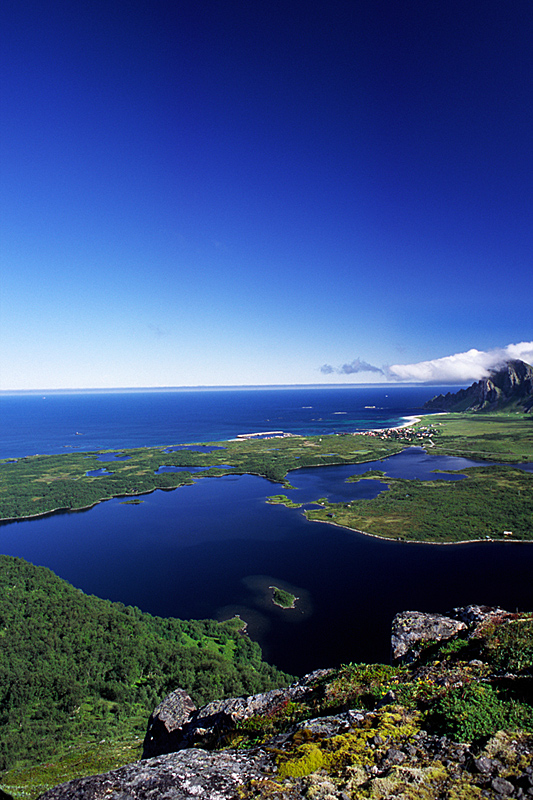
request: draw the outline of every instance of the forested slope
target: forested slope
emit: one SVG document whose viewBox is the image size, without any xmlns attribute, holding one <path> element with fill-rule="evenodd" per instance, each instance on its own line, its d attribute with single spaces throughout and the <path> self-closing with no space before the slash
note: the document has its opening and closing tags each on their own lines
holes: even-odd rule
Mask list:
<svg viewBox="0 0 533 800">
<path fill-rule="evenodd" d="M 214 621 L 184 621 L 154 617 L 137 609 L 84 594 L 42 567 L 36 567 L 21 559 L 0 555 L 0 770 L 30 757 L 33 763 L 67 749 L 70 744 L 91 740 L 144 736 L 147 716 L 159 700 L 177 686 L 184 687 L 199 705 L 215 698 L 256 692 L 286 684 L 289 676 L 262 662 L 260 647 L 240 632 L 241 623 L 237 618 L 221 624 Z"/>
</svg>

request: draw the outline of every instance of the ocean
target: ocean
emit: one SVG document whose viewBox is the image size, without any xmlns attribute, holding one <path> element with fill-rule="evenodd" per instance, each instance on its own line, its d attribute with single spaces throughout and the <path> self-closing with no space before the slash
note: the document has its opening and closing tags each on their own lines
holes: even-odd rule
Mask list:
<svg viewBox="0 0 533 800">
<path fill-rule="evenodd" d="M 249 635 L 260 643 L 266 659 L 294 675 L 351 661 L 389 661 L 390 627 L 394 614 L 407 609 L 442 612 L 459 605 L 478 603 L 523 610 L 533 608 L 533 545 L 509 542 L 440 546 L 383 541 L 325 524 L 309 522 L 300 510 L 270 505 L 264 501 L 280 487 L 258 476 L 230 476 L 200 479 L 192 485 L 145 495 L 139 505 L 130 505 L 117 498 L 82 512 L 54 514 L 40 519 L 0 524 L 0 551 L 47 567 L 82 590 L 162 616 L 223 619 L 238 614 L 247 622 Z M 94 393 L 4 396 L 0 400 L 2 426 L 1 455 L 10 458 L 29 454 L 216 441 L 242 433 L 278 430 L 296 433 L 328 433 L 391 426 L 420 411 L 424 401 L 440 391 L 436 388 L 370 388 Z M 345 482 L 347 475 L 377 467 L 397 477 L 451 479 L 433 470 L 461 468 L 475 464 L 466 460 L 427 455 L 421 448 L 411 448 L 380 463 L 298 470 L 291 474 L 291 497 L 304 503 L 321 496 L 344 500 L 380 491 L 377 481 Z M 268 587 L 276 584 L 300 597 L 295 610 L 282 610 L 271 603 Z"/>
<path fill-rule="evenodd" d="M 280 430 L 297 434 L 312 435 L 394 426 L 401 423 L 405 416 L 419 413 L 425 401 L 451 387 L 370 387 L 317 388 L 313 387 L 210 390 L 172 390 L 11 394 L 0 393 L 0 458 L 22 457 L 26 455 L 59 453 L 74 449 L 83 451 L 227 440 L 241 433 Z"/>
</svg>

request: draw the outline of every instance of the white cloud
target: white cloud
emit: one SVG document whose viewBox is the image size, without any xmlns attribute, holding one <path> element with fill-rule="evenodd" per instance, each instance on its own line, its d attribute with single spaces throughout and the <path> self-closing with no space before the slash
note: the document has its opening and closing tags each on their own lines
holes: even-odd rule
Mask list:
<svg viewBox="0 0 533 800">
<path fill-rule="evenodd" d="M 334 367 L 328 364 L 324 364 L 319 369 L 324 374 L 330 374 L 334 373 L 339 374 L 353 374 L 363 372 L 371 372 L 384 374 L 382 369 L 356 357 L 351 363 L 346 363 L 339 367 Z"/>
<path fill-rule="evenodd" d="M 416 382 L 423 382 L 439 384 L 452 383 L 460 384 L 479 380 L 488 376 L 490 372 L 501 367 L 510 360 L 518 359 L 530 364 L 533 362 L 533 341 L 507 345 L 506 347 L 487 351 L 473 350 L 437 359 L 410 364 L 395 364 L 383 369 L 390 380 Z"/>
</svg>

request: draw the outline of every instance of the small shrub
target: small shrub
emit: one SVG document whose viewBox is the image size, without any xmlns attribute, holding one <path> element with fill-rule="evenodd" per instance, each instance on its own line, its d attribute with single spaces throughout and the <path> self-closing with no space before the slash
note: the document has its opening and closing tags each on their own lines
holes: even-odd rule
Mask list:
<svg viewBox="0 0 533 800">
<path fill-rule="evenodd" d="M 382 698 L 397 681 L 398 676 L 402 673 L 402 669 L 382 664 L 350 664 L 341 667 L 336 678 L 329 683 L 326 693 L 326 704 L 333 709 L 354 706 L 373 708 L 378 701 Z"/>
<path fill-rule="evenodd" d="M 453 639 L 449 641 L 440 648 L 440 652 L 443 657 L 448 657 L 456 654 L 463 650 L 469 646 L 469 642 L 463 639 Z"/>
<path fill-rule="evenodd" d="M 489 684 L 472 684 L 458 689 L 453 689 L 436 702 L 434 720 L 439 728 L 459 741 L 471 741 L 482 737 L 491 736 L 500 730 L 519 728 L 533 730 L 533 709 L 514 700 L 506 701 L 501 699 Z"/>
<path fill-rule="evenodd" d="M 533 617 L 530 615 L 517 617 L 506 620 L 492 629 L 487 637 L 486 646 L 486 656 L 497 669 L 516 672 L 533 668 Z"/>
</svg>

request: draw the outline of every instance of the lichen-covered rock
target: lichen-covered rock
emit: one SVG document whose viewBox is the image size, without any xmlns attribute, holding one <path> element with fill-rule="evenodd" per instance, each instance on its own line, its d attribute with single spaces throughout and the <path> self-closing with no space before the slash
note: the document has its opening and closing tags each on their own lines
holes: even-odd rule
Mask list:
<svg viewBox="0 0 533 800">
<path fill-rule="evenodd" d="M 475 634 L 483 625 L 492 620 L 501 620 L 506 617 L 510 617 L 510 612 L 504 610 L 498 607 L 494 607 L 483 605 L 468 605 L 470 606 L 454 608 L 450 615 L 466 624 L 470 632 Z"/>
<path fill-rule="evenodd" d="M 40 800 L 166 800 L 233 800 L 242 797 L 243 788 L 252 781 L 262 779 L 271 759 L 264 752 L 238 751 L 208 752 L 190 749 L 134 763 L 105 774 L 75 780 L 57 787 L 41 795 Z"/>
<path fill-rule="evenodd" d="M 284 734 L 249 750 L 229 749 L 216 752 L 190 749 L 138 762 L 102 775 L 75 780 L 44 793 L 38 800 L 192 800 L 348 800 L 365 797 L 382 798 L 412 798 L 417 800 L 502 799 L 527 800 L 533 796 L 533 735 L 497 733 L 480 752 L 479 744 L 458 743 L 443 735 L 433 735 L 420 728 L 420 716 L 399 706 L 375 711 L 346 713 L 300 723 Z"/>
<path fill-rule="evenodd" d="M 436 642 L 448 639 L 467 629 L 467 625 L 462 621 L 446 616 L 415 611 L 407 611 L 396 615 L 393 620 L 391 642 L 392 657 L 394 661 L 401 660 L 410 661 L 419 653 L 421 643 Z"/>
</svg>

